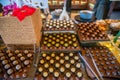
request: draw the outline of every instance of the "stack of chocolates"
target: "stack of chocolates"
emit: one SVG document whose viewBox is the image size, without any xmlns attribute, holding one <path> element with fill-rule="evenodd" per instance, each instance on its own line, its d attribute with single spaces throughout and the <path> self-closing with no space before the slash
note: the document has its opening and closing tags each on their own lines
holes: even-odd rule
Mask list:
<svg viewBox="0 0 120 80">
<path fill-rule="evenodd" d="M 78 42 L 76 36 L 76 34 L 72 33 L 45 33 L 43 36 L 42 44 L 41 49 L 44 50 L 79 50 L 79 47 Z"/>
<path fill-rule="evenodd" d="M 116 78 L 115 80 L 118 79 L 116 80 L 120 80 L 120 65 L 116 58 L 114 57 L 112 52 L 106 47 L 102 46 L 98 47 L 89 47 L 91 48 L 84 47 L 83 50 L 86 51 L 88 51 L 89 50 L 92 55 L 93 58 L 101 74 L 104 78 L 110 78 L 110 80 L 114 80 L 113 79 Z M 86 52 L 85 56 L 87 61 L 88 62 L 91 67 L 92 65 L 92 67 L 95 71 L 95 66 L 94 68 L 92 60 L 90 57 L 90 54 L 87 52 Z"/>
<path fill-rule="evenodd" d="M 44 28 L 43 26 L 44 30 L 75 30 L 76 29 L 74 25 L 74 22 L 71 20 L 58 20 L 54 19 L 56 20 L 47 20 L 47 23 L 46 21 Z"/>
<path fill-rule="evenodd" d="M 17 50 L 13 51 L 8 50 L 6 51 L 1 51 L 0 54 L 0 65 L 2 68 L 0 69 L 2 69 L 4 73 L 4 76 L 7 80 L 9 78 L 13 79 L 18 78 L 23 78 L 27 77 L 27 72 L 29 71 L 30 65 L 33 59 L 33 51 L 26 50 L 22 51 Z"/>
<path fill-rule="evenodd" d="M 89 23 L 88 22 L 86 23 L 80 23 L 78 27 L 78 34 L 81 41 L 101 41 L 105 40 L 105 41 L 110 39 L 106 36 L 108 35 L 104 33 L 106 32 L 104 32 L 101 30 L 100 30 L 98 25 L 95 25 L 97 24 L 93 22 Z"/>
<path fill-rule="evenodd" d="M 81 69 L 81 60 L 79 58 L 78 54 L 74 52 L 66 53 L 61 52 L 59 53 L 52 52 L 50 53 L 42 52 L 41 55 L 38 66 L 37 71 L 35 76 L 35 80 L 57 80 L 55 79 L 62 80 L 80 80 L 84 77 L 83 76 Z"/>
</svg>

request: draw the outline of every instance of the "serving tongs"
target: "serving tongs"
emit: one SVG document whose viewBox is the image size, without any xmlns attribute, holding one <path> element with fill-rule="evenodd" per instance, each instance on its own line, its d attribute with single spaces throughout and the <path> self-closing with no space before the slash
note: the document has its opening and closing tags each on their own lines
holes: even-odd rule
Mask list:
<svg viewBox="0 0 120 80">
<path fill-rule="evenodd" d="M 100 77 L 100 79 L 98 76 L 91 67 L 81 54 L 82 53 L 78 52 L 80 57 L 85 63 L 93 74 L 96 78 L 98 80 L 104 80 L 104 79 Z"/>
</svg>

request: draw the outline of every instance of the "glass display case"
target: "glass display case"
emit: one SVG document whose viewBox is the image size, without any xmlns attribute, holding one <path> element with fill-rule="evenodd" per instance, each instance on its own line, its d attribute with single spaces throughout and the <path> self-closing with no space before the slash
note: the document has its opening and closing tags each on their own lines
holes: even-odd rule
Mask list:
<svg viewBox="0 0 120 80">
<path fill-rule="evenodd" d="M 86 9 L 87 7 L 88 0 L 72 0 L 71 4 L 72 2 L 72 9 Z M 62 8 L 64 4 L 64 0 L 49 0 L 49 3 L 48 1 L 50 9 L 58 9 Z"/>
</svg>

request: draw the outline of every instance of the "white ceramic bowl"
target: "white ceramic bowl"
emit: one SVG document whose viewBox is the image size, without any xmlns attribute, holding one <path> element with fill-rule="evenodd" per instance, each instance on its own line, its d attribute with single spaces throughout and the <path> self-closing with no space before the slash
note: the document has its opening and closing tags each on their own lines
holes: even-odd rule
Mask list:
<svg viewBox="0 0 120 80">
<path fill-rule="evenodd" d="M 80 18 L 87 19 L 92 19 L 93 13 L 95 12 L 88 10 L 81 10 L 80 13 Z"/>
</svg>

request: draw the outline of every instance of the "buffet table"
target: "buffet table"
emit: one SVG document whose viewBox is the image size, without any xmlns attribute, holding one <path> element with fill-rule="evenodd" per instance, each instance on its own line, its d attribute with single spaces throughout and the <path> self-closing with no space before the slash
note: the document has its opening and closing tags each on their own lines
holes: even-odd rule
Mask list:
<svg viewBox="0 0 120 80">
<path fill-rule="evenodd" d="M 40 44 L 41 45 L 36 47 L 35 45 L 31 46 L 34 48 L 30 49 L 30 48 L 18 50 L 21 48 L 14 48 L 13 50 L 1 49 L 0 52 L 0 78 L 9 79 L 24 79 L 45 80 L 56 80 L 60 79 L 65 80 L 90 80 L 90 79 L 94 80 L 95 78 L 99 79 L 110 80 L 116 80 L 120 79 L 120 56 L 118 48 L 114 47 L 114 46 L 111 41 L 111 40 L 105 30 L 107 28 L 103 28 L 103 25 L 98 25 L 98 23 L 94 22 L 89 22 L 76 24 L 73 20 L 58 20 L 54 19 L 56 20 L 46 20 L 42 28 L 40 39 L 41 39 Z"/>
</svg>

